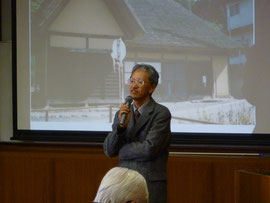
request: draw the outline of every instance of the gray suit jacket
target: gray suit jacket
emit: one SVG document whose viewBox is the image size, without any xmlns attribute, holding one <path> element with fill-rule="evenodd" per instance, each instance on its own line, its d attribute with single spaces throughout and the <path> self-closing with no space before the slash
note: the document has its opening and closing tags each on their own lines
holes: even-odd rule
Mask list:
<svg viewBox="0 0 270 203">
<path fill-rule="evenodd" d="M 171 134 L 170 126 L 171 116 L 168 108 L 157 103 L 151 98 L 142 114 L 135 125 L 133 106 L 131 106 L 131 117 L 127 127 L 123 132 L 118 128 L 119 122 L 118 116 L 119 110 L 115 116 L 113 126 L 112 125 L 113 131 L 109 133 L 104 142 L 104 150 L 107 156 L 111 157 L 119 155 L 119 166 L 129 168 L 137 171 L 143 175 L 148 183 L 154 181 L 167 181 L 167 175 L 166 168 L 168 157 L 168 150 Z"/>
</svg>

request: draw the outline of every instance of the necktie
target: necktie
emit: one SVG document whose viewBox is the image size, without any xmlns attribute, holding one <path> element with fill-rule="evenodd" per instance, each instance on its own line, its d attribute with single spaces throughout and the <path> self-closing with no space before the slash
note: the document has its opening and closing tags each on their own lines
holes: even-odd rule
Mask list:
<svg viewBox="0 0 270 203">
<path fill-rule="evenodd" d="M 136 123 L 137 121 L 140 116 L 140 113 L 137 108 L 135 111 L 135 119 Z"/>
</svg>

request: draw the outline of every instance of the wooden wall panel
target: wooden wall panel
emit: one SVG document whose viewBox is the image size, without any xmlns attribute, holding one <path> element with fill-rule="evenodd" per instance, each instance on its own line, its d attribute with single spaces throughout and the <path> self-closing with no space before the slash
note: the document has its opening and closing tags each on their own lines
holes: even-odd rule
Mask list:
<svg viewBox="0 0 270 203">
<path fill-rule="evenodd" d="M 190 156 L 185 157 L 170 157 L 168 164 L 168 198 L 169 202 L 177 202 L 186 203 L 190 202 L 197 203 L 209 203 L 213 202 L 212 198 L 213 194 L 212 175 L 213 171 L 212 170 L 212 162 L 209 160 L 203 160 Z"/>
<path fill-rule="evenodd" d="M 54 190 L 52 177 L 53 171 L 51 165 L 51 161 L 48 159 L 40 159 L 23 157 L 17 156 L 19 157 L 14 157 L 2 158 L 1 156 L 0 163 L 0 183 L 1 187 L 0 194 L 0 202 L 3 203 L 36 202 L 43 203 L 49 203 L 53 202 L 53 190 Z"/>
<path fill-rule="evenodd" d="M 56 202 L 74 203 L 74 202 L 78 203 L 91 202 L 93 201 L 101 180 L 108 170 L 117 165 L 116 159 L 110 159 L 104 156 L 100 157 L 94 157 L 91 159 L 73 159 L 55 160 L 55 182 L 56 194 L 58 194 L 56 197 Z"/>
<path fill-rule="evenodd" d="M 0 144 L 0 203 L 29 203 L 33 202 L 44 203 L 90 203 L 94 198 L 99 185 L 102 178 L 109 169 L 117 165 L 119 158 L 109 158 L 105 156 L 102 147 L 62 145 L 6 144 Z M 168 203 L 233 203 L 235 194 L 234 174 L 236 170 L 242 170 L 253 169 L 266 171 L 270 172 L 270 157 L 238 156 L 221 156 L 179 155 L 175 156 L 170 156 L 168 164 Z"/>
</svg>

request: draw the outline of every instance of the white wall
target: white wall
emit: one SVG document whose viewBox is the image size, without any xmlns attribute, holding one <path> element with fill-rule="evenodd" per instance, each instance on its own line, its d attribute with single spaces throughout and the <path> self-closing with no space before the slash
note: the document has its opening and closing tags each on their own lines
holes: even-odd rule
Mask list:
<svg viewBox="0 0 270 203">
<path fill-rule="evenodd" d="M 0 42 L 0 141 L 9 141 L 13 131 L 12 130 L 12 78 L 11 57 L 11 42 Z"/>
<path fill-rule="evenodd" d="M 13 132 L 12 119 L 12 78 L 11 55 L 11 0 L 1 0 L 1 14 L 0 18 L 1 22 L 2 38 L 0 42 L 0 141 L 9 141 L 11 136 Z"/>
</svg>

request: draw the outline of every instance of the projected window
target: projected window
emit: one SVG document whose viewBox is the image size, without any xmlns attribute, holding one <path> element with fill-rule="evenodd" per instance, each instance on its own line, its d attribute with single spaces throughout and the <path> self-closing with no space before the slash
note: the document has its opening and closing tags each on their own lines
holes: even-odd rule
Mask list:
<svg viewBox="0 0 270 203">
<path fill-rule="evenodd" d="M 240 8 L 238 3 L 234 3 L 234 4 L 230 6 L 230 16 L 234 16 L 239 14 L 240 12 Z"/>
</svg>

